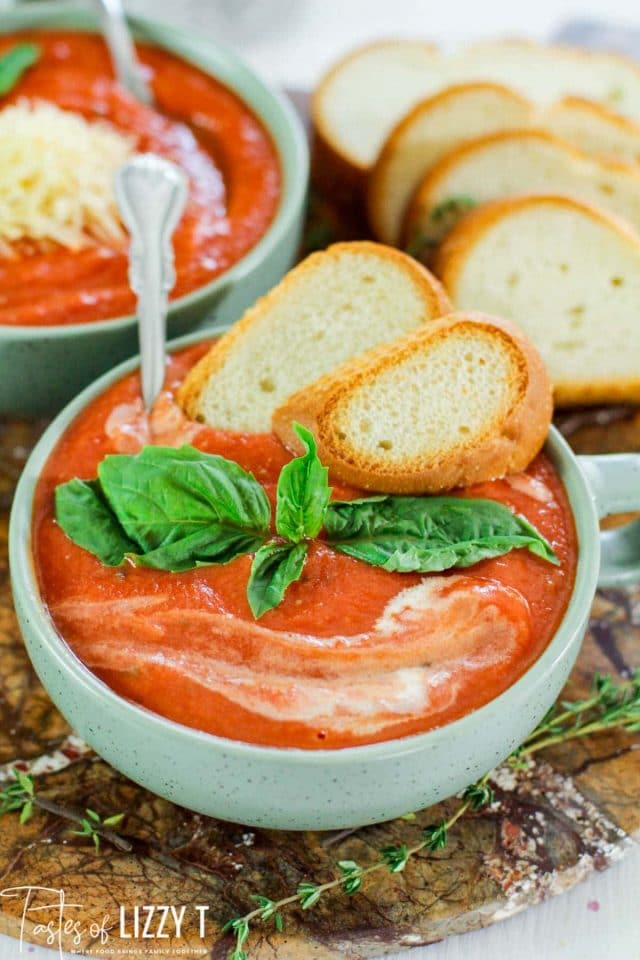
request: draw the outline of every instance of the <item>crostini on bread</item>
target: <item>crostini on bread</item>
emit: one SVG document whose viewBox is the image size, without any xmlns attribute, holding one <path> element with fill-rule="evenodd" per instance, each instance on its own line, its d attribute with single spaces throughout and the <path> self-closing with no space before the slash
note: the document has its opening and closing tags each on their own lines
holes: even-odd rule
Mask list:
<svg viewBox="0 0 640 960">
<path fill-rule="evenodd" d="M 347 359 L 378 344 L 390 341 L 449 311 L 450 304 L 439 282 L 415 260 L 399 251 L 368 241 L 336 244 L 307 258 L 243 315 L 192 370 L 179 390 L 178 399 L 189 416 L 219 428 L 257 433 L 270 431 L 272 412 L 290 395 Z"/>
<path fill-rule="evenodd" d="M 402 338 L 353 359 L 287 399 L 273 414 L 272 429 L 285 445 L 296 452 L 302 448 L 292 424 L 299 422 L 314 433 L 321 461 L 341 480 L 368 490 L 395 493 L 432 493 L 495 478 L 524 469 L 539 451 L 547 435 L 552 413 L 551 387 L 540 356 L 526 336 L 512 324 L 483 314 L 460 312 L 429 323 Z"/>
<path fill-rule="evenodd" d="M 599 403 L 640 402 L 640 241 L 624 223 L 587 204 L 562 196 L 514 198 L 485 205 L 467 215 L 447 238 L 435 256 L 434 269 L 442 279 L 456 307 L 463 310 L 471 307 L 510 318 L 533 340 L 542 355 L 554 387 L 557 404 L 566 405 Z"/>
<path fill-rule="evenodd" d="M 431 248 L 454 224 L 455 218 L 441 216 L 441 212 L 455 204 L 456 198 L 465 198 L 476 204 L 519 195 L 554 193 L 572 196 L 608 210 L 626 220 L 634 230 L 640 231 L 640 169 L 590 157 L 546 131 L 522 129 L 493 134 L 469 141 L 449 153 L 431 169 L 415 193 L 409 205 L 403 230 L 404 243 L 412 246 L 420 242 Z"/>
<path fill-rule="evenodd" d="M 394 40 L 365 46 L 351 52 L 332 67 L 320 81 L 313 98 L 312 116 L 315 138 L 321 149 L 324 172 L 332 170 L 338 180 L 348 178 L 353 189 L 364 188 L 366 177 L 394 126 L 420 101 L 451 85 L 481 82 L 505 84 L 537 105 L 549 105 L 566 96 L 580 97 L 602 105 L 612 111 L 640 122 L 640 67 L 631 60 L 618 55 L 543 44 L 528 41 L 506 40 L 479 43 L 450 55 L 443 54 L 427 43 L 413 40 Z"/>
</svg>

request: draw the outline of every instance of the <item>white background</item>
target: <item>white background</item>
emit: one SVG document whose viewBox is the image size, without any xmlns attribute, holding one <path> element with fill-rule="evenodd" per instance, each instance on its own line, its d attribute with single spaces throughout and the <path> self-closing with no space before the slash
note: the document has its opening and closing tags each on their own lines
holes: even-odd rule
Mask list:
<svg viewBox="0 0 640 960">
<path fill-rule="evenodd" d="M 128 0 L 128 9 L 184 26 L 191 26 L 235 47 L 267 80 L 290 88 L 309 89 L 325 67 L 347 49 L 361 42 L 386 36 L 422 35 L 449 47 L 475 37 L 512 34 L 548 37 L 566 20 L 594 18 L 640 30 L 640 5 L 637 0 L 590 0 L 534 0 L 530 2 L 499 0 L 368 0 Z M 605 956 L 621 960 L 640 960 L 640 922 L 638 916 L 640 889 L 640 849 L 636 849 L 620 864 L 600 875 L 596 875 L 563 896 L 528 910 L 515 918 L 482 931 L 401 953 L 402 960 L 600 960 Z M 19 960 L 17 942 L 0 936 L 0 958 Z M 50 959 L 57 954 L 25 945 L 23 956 Z"/>
<path fill-rule="evenodd" d="M 592 18 L 640 28 L 640 3 L 635 0 L 480 0 L 317 0 L 125 0 L 128 9 L 183 25 L 195 25 L 209 32 L 212 38 L 231 44 L 268 80 L 291 87 L 310 88 L 326 66 L 351 47 L 361 42 L 382 37 L 407 35 L 427 37 L 449 47 L 469 39 L 500 34 L 546 38 L 566 20 Z"/>
</svg>

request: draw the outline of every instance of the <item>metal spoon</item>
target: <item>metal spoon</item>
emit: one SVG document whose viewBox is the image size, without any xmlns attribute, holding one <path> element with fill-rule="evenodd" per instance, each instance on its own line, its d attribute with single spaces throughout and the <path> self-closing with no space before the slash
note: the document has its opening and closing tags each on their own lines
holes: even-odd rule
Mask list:
<svg viewBox="0 0 640 960">
<path fill-rule="evenodd" d="M 141 362 L 142 395 L 146 410 L 150 410 L 164 384 L 165 368 L 166 318 L 168 304 L 168 294 L 175 284 L 174 254 L 171 239 L 185 207 L 188 191 L 187 177 L 176 165 L 154 154 L 139 154 L 118 170 L 115 181 L 115 194 L 121 217 L 131 236 L 129 270 L 129 280 L 131 287 L 138 297 L 137 308 Z"/>
<path fill-rule="evenodd" d="M 137 57 L 132 37 L 127 22 L 121 0 L 95 0 L 101 18 L 105 39 L 109 48 L 115 72 L 119 83 L 136 98 L 146 104 L 151 104 L 154 98 L 151 89 L 144 76 L 143 69 Z"/>
</svg>

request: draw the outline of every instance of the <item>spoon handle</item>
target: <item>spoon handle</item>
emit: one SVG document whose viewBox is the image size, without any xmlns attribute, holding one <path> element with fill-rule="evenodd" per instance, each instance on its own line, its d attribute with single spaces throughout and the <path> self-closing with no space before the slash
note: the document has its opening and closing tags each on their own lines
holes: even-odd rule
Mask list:
<svg viewBox="0 0 640 960">
<path fill-rule="evenodd" d="M 144 76 L 126 19 L 121 0 L 95 0 L 99 11 L 106 42 L 109 48 L 115 72 L 119 83 L 137 99 L 146 104 L 153 103 L 153 95 L 151 89 Z"/>
<path fill-rule="evenodd" d="M 137 308 L 141 362 L 142 395 L 146 409 L 150 410 L 164 383 L 165 368 L 166 317 L 168 306 L 168 294 L 175 284 L 174 254 L 171 239 L 185 207 L 188 191 L 188 183 L 185 174 L 174 164 L 154 154 L 138 154 L 116 173 L 115 192 L 121 217 L 130 234 L 129 283 L 138 297 Z"/>
</svg>

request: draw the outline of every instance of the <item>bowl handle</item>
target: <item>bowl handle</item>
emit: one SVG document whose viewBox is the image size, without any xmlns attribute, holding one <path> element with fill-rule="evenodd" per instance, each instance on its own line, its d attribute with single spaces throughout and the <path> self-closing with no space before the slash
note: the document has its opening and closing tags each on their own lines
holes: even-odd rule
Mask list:
<svg viewBox="0 0 640 960">
<path fill-rule="evenodd" d="M 588 456 L 581 456 L 577 458 L 588 483 L 599 518 L 626 512 L 640 511 L 640 454 L 630 453 Z M 619 587 L 640 581 L 640 518 L 621 526 L 601 532 L 601 563 L 598 583 L 600 587 Z"/>
</svg>

